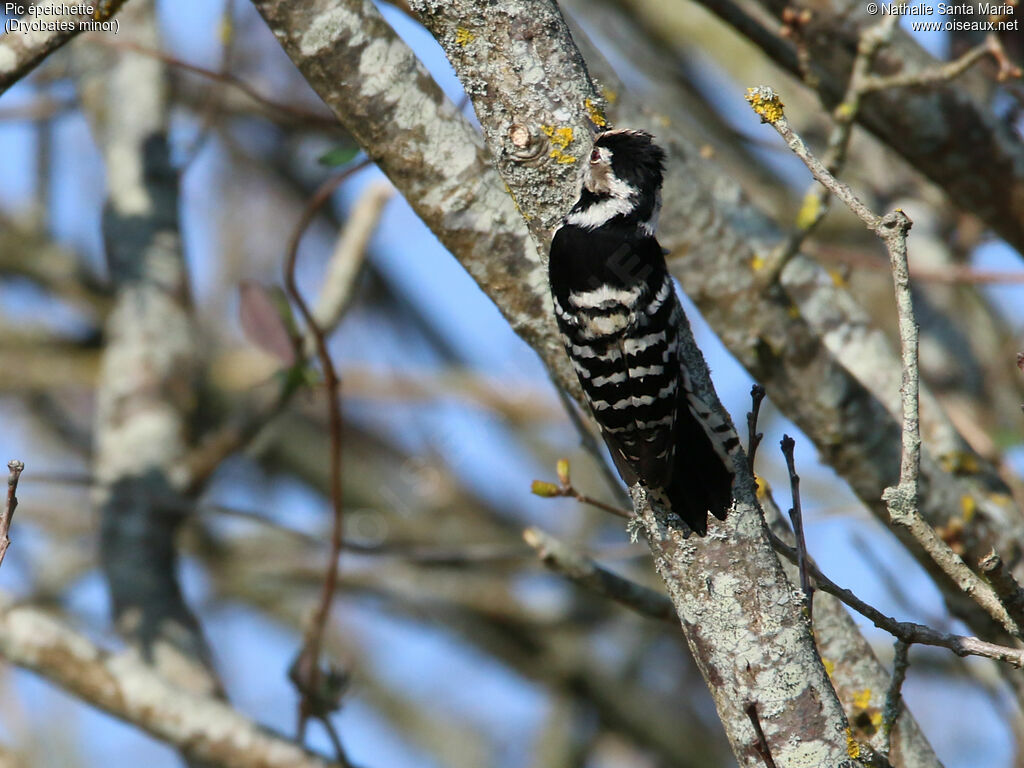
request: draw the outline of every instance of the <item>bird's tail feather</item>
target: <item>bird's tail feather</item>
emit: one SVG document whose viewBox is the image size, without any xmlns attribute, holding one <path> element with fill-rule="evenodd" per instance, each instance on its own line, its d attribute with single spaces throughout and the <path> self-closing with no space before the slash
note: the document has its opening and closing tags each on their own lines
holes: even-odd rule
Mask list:
<svg viewBox="0 0 1024 768">
<path fill-rule="evenodd" d="M 709 512 L 720 520 L 724 520 L 732 504 L 733 495 L 732 488 L 734 476 L 730 463 L 725 463 L 728 456 L 727 449 L 720 445 L 717 451 L 712 439 L 718 438 L 724 445 L 724 436 L 711 437 L 695 416 L 686 410 L 677 421 L 678 438 L 676 446 L 673 477 L 665 492 L 672 510 L 698 535 L 703 536 L 707 533 L 707 516 Z M 731 437 L 736 437 L 730 428 Z"/>
</svg>

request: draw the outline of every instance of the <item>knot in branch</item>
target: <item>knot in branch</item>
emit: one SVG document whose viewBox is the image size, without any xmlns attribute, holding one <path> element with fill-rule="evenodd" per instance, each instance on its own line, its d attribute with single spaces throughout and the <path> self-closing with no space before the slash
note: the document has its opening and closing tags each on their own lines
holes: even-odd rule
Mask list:
<svg viewBox="0 0 1024 768">
<path fill-rule="evenodd" d="M 882 498 L 888 507 L 891 519 L 895 522 L 902 522 L 914 511 L 917 501 L 917 494 L 912 484 L 906 483 L 901 483 L 895 486 L 888 487 L 883 491 Z"/>
<path fill-rule="evenodd" d="M 897 209 L 883 216 L 878 225 L 878 233 L 884 237 L 898 234 L 905 237 L 913 225 L 912 221 L 902 209 Z"/>
<path fill-rule="evenodd" d="M 532 131 L 522 123 L 513 123 L 508 130 L 508 138 L 512 148 L 509 155 L 515 162 L 533 164 L 543 159 L 548 143 L 545 137 L 536 132 Z"/>
</svg>

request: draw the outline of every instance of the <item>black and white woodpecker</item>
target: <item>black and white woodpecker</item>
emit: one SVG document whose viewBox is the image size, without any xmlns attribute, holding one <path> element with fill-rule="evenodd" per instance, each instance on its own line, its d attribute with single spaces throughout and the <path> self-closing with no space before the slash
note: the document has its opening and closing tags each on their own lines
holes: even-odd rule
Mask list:
<svg viewBox="0 0 1024 768">
<path fill-rule="evenodd" d="M 596 136 L 588 164 L 583 170 L 580 197 L 555 231 L 550 253 L 549 278 L 557 320 L 565 346 L 591 409 L 622 478 L 630 487 L 638 481 L 700 536 L 706 533 L 708 512 L 723 520 L 732 502 L 732 462 L 730 456 L 740 444 L 734 430 L 691 391 L 689 376 L 681 358 L 677 328 L 683 312 L 655 235 L 666 155 L 649 133 L 636 130 L 609 130 Z"/>
</svg>

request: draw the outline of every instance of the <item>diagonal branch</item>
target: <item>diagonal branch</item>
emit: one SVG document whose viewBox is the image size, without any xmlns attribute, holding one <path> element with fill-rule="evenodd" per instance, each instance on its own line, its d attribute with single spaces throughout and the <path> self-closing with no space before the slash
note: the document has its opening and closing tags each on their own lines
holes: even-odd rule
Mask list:
<svg viewBox="0 0 1024 768">
<path fill-rule="evenodd" d="M 334 764 L 249 720 L 228 705 L 215 699 L 188 692 L 169 683 L 132 651 L 113 654 L 97 646 L 88 638 L 47 613 L 29 605 L 14 605 L 8 596 L 0 595 L 0 654 L 12 663 L 39 673 L 72 694 L 124 721 L 131 723 L 204 765 L 233 768 L 326 768 Z"/>
</svg>

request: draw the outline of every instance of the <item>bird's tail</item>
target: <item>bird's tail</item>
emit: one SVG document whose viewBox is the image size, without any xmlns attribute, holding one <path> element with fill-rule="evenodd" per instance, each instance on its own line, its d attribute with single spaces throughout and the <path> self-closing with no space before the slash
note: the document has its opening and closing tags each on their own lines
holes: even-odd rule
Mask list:
<svg viewBox="0 0 1024 768">
<path fill-rule="evenodd" d="M 671 509 L 698 535 L 703 536 L 707 533 L 707 516 L 709 512 L 720 520 L 724 520 L 732 504 L 734 474 L 732 468 L 731 454 L 738 447 L 739 442 L 731 425 L 709 414 L 701 418 L 691 412 L 691 408 L 682 408 L 676 423 L 677 437 L 672 480 L 665 491 Z"/>
</svg>

